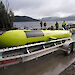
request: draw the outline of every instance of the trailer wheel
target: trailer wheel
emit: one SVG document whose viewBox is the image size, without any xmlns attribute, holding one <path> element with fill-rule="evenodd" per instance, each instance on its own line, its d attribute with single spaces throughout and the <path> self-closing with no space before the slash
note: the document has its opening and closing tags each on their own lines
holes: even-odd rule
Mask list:
<svg viewBox="0 0 75 75">
<path fill-rule="evenodd" d="M 66 55 L 69 55 L 71 52 L 72 51 L 66 51 Z"/>
<path fill-rule="evenodd" d="M 75 42 L 73 42 L 72 45 L 72 52 L 74 52 L 75 50 Z"/>
<path fill-rule="evenodd" d="M 75 43 L 73 41 L 69 40 L 70 41 L 66 41 L 63 46 L 65 50 L 65 54 L 69 55 L 70 53 L 74 52 L 75 48 L 74 47 Z"/>
<path fill-rule="evenodd" d="M 73 41 L 70 45 L 71 52 L 74 52 L 75 51 L 74 48 L 74 44 Z"/>
<path fill-rule="evenodd" d="M 75 51 L 74 48 L 74 43 L 71 43 L 69 46 L 67 51 L 66 52 L 67 56 L 68 55 L 73 52 Z"/>
</svg>

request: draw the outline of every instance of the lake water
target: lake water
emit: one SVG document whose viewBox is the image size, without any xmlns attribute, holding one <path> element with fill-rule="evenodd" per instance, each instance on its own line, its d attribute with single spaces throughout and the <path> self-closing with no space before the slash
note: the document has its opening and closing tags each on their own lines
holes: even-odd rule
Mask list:
<svg viewBox="0 0 75 75">
<path fill-rule="evenodd" d="M 27 28 L 31 29 L 35 28 L 40 29 L 40 22 L 39 21 L 37 22 L 14 22 L 14 27 L 16 27 L 20 29 L 24 29 L 24 27 L 29 27 Z M 47 24 L 47 28 L 51 26 L 52 24 L 54 26 L 56 22 L 57 21 L 48 21 Z M 67 24 L 75 24 L 75 21 L 66 21 Z M 63 27 L 62 26 L 62 21 L 58 21 L 59 25 L 59 28 Z M 44 29 L 44 26 L 43 27 Z"/>
</svg>

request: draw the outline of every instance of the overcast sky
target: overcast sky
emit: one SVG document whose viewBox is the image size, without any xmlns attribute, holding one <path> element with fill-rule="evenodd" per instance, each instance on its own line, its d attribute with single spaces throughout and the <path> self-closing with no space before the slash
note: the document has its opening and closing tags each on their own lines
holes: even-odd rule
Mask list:
<svg viewBox="0 0 75 75">
<path fill-rule="evenodd" d="M 13 10 L 15 15 L 26 16 L 28 16 L 38 19 L 45 17 L 51 17 L 55 16 L 59 17 L 63 17 L 71 15 L 75 15 L 75 0 L 8 0 L 9 4 L 9 7 Z M 2 0 L 4 2 L 7 0 Z"/>
</svg>

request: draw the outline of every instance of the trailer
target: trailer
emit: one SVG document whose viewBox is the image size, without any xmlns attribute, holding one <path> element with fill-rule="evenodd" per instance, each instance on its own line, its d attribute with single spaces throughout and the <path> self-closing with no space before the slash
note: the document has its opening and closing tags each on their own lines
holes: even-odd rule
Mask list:
<svg viewBox="0 0 75 75">
<path fill-rule="evenodd" d="M 75 44 L 74 40 L 73 40 L 69 37 L 70 38 L 58 39 L 50 41 L 42 42 L 34 43 L 21 46 L 6 48 L 4 48 L 0 49 L 0 68 L 5 67 L 11 65 L 17 64 L 20 63 L 24 63 L 24 62 L 32 60 L 42 56 L 50 53 L 58 50 L 62 50 L 66 53 L 69 54 L 75 50 L 74 46 L 75 48 Z"/>
</svg>

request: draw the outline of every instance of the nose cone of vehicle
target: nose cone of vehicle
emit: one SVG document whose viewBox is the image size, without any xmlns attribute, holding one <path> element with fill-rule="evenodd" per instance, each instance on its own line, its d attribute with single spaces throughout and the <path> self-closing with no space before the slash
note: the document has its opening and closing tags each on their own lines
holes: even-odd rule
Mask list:
<svg viewBox="0 0 75 75">
<path fill-rule="evenodd" d="M 23 45 L 28 41 L 23 41 L 26 40 L 26 36 L 23 30 L 10 30 L 12 31 L 8 31 L 1 35 L 0 36 L 0 47 L 5 47 L 16 46 Z"/>
</svg>

